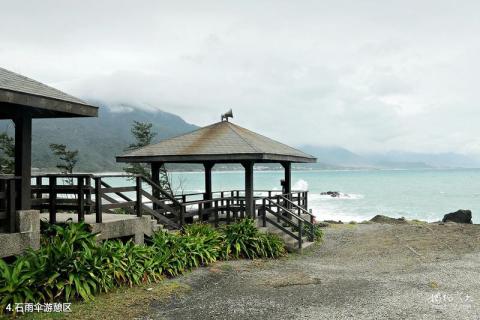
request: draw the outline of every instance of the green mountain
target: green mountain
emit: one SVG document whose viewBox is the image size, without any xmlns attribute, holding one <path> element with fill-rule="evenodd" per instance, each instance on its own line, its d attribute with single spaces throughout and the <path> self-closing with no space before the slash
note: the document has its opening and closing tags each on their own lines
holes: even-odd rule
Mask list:
<svg viewBox="0 0 480 320">
<path fill-rule="evenodd" d="M 136 106 L 124 104 L 108 105 L 100 103 L 93 103 L 100 107 L 98 118 L 47 119 L 35 119 L 33 123 L 32 146 L 32 167 L 44 170 L 54 170 L 58 159 L 52 153 L 49 147 L 50 143 L 66 144 L 71 149 L 79 149 L 79 160 L 75 171 L 119 171 L 125 165 L 115 163 L 115 156 L 121 154 L 132 141 L 130 129 L 133 121 L 148 122 L 153 123 L 153 129 L 157 134 L 154 142 L 194 130 L 198 127 L 188 123 L 178 116 L 173 114 L 157 110 L 151 112 L 139 110 Z M 10 134 L 14 134 L 13 124 L 8 121 L 0 121 L 0 131 L 7 130 Z"/>
</svg>

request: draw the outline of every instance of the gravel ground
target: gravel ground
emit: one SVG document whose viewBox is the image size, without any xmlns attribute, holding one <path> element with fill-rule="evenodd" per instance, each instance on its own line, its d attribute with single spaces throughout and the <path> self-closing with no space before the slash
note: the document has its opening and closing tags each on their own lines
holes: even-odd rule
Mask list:
<svg viewBox="0 0 480 320">
<path fill-rule="evenodd" d="M 177 280 L 191 287 L 188 294 L 150 305 L 149 319 L 376 319 L 480 319 L 480 225 L 461 225 L 448 223 L 444 225 L 428 224 L 399 224 L 395 225 L 379 224 L 340 225 L 327 228 L 324 242 L 311 248 L 302 255 L 291 255 L 287 258 L 278 260 L 238 261 L 218 263 L 209 268 L 201 268 Z"/>
</svg>

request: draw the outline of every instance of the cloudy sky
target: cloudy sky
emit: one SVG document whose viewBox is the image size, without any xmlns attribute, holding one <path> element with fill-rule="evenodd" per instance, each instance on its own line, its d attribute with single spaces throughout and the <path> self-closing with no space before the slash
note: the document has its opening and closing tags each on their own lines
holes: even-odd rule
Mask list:
<svg viewBox="0 0 480 320">
<path fill-rule="evenodd" d="M 340 145 L 358 152 L 397 150 L 424 152 L 454 152 L 480 154 L 480 42 L 480 1 L 388 1 L 382 0 L 318 1 L 118 1 L 20 1 L 0 0 L 0 65 L 86 99 L 133 103 L 146 108 L 157 108 L 178 114 L 191 123 L 205 125 L 217 120 L 223 111 L 233 107 L 236 123 L 291 144 Z"/>
</svg>

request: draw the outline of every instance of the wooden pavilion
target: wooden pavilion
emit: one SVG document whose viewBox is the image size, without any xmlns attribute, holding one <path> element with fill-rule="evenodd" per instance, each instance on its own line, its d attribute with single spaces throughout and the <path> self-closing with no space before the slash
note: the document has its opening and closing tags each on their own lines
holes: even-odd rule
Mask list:
<svg viewBox="0 0 480 320">
<path fill-rule="evenodd" d="M 15 220 L 13 212 L 17 210 L 27 210 L 31 208 L 31 155 L 32 133 L 32 119 L 41 118 L 97 117 L 98 108 L 72 96 L 37 81 L 7 70 L 0 67 L 0 119 L 12 119 L 15 125 L 15 177 L 2 177 L 5 184 L 15 185 L 16 192 L 11 192 L 9 197 L 6 192 L 0 192 L 4 205 L 10 212 L 0 214 L 0 220 L 3 224 L 7 219 L 10 232 L 14 232 Z M 3 191 L 7 190 L 9 186 L 4 186 Z M 10 200 L 16 198 L 15 204 Z"/>
<path fill-rule="evenodd" d="M 254 163 L 280 163 L 284 169 L 285 178 L 284 193 L 288 195 L 291 191 L 291 163 L 309 163 L 317 161 L 314 157 L 296 149 L 241 127 L 231 122 L 227 118 L 219 122 L 186 134 L 168 139 L 133 151 L 117 157 L 117 162 L 138 163 L 147 163 L 151 164 L 152 180 L 158 184 L 159 178 L 159 170 L 165 163 L 194 163 L 203 164 L 205 172 L 205 200 L 212 200 L 212 168 L 219 163 L 239 163 L 245 168 L 245 209 L 247 216 L 255 217 L 255 207 L 253 174 Z"/>
</svg>

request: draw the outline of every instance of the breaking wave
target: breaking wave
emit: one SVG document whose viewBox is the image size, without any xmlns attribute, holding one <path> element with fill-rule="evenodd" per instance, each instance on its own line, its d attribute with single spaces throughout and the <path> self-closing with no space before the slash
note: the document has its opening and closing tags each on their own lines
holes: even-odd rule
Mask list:
<svg viewBox="0 0 480 320">
<path fill-rule="evenodd" d="M 302 179 L 301 179 L 297 181 L 296 181 L 292 187 L 292 190 L 305 191 L 307 191 L 309 186 L 308 182 Z"/>
</svg>

